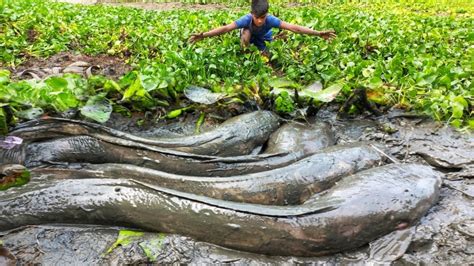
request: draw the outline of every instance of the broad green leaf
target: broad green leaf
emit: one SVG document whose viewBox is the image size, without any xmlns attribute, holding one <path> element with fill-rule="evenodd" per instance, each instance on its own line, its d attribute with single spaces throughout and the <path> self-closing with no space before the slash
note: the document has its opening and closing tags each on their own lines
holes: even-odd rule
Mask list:
<svg viewBox="0 0 474 266">
<path fill-rule="evenodd" d="M 8 132 L 8 124 L 7 117 L 4 111 L 3 107 L 0 107 L 0 135 L 6 135 Z"/>
<path fill-rule="evenodd" d="M 292 81 L 282 78 L 276 78 L 269 81 L 269 86 L 273 88 L 298 88 L 299 86 L 298 84 Z"/>
<path fill-rule="evenodd" d="M 464 106 L 459 102 L 455 102 L 457 101 L 453 102 L 452 103 L 452 117 L 455 118 L 461 118 L 463 116 Z"/>
<path fill-rule="evenodd" d="M 59 77 L 51 77 L 47 79 L 46 78 L 45 83 L 49 86 L 54 90 L 58 91 L 67 89 L 68 85 L 68 83 L 66 79 Z"/>
<path fill-rule="evenodd" d="M 103 86 L 106 91 L 111 92 L 115 91 L 121 93 L 122 93 L 122 90 L 118 83 L 112 80 L 107 80 L 104 84 L 104 86 Z"/>
<path fill-rule="evenodd" d="M 459 103 L 465 108 L 469 107 L 468 106 L 468 102 L 460 95 L 456 96 L 453 100 L 455 102 Z"/>
<path fill-rule="evenodd" d="M 57 111 L 62 112 L 67 110 L 71 108 L 74 108 L 78 106 L 79 102 L 73 94 L 68 92 L 60 92 L 55 95 L 51 95 L 53 100 L 51 104 L 54 106 Z"/>
<path fill-rule="evenodd" d="M 278 112 L 286 113 L 290 113 L 294 111 L 295 110 L 294 101 L 286 91 L 282 91 L 275 100 L 275 110 Z"/>
<path fill-rule="evenodd" d="M 0 69 L 0 85 L 8 83 L 10 80 L 10 71 L 2 69 Z"/>
</svg>

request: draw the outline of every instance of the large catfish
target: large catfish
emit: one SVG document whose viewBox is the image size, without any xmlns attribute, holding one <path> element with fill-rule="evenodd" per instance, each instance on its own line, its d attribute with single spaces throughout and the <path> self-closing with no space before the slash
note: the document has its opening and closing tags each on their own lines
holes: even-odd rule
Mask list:
<svg viewBox="0 0 474 266">
<path fill-rule="evenodd" d="M 383 156 L 369 144 L 362 144 L 358 143 L 332 147 L 287 166 L 268 171 L 238 176 L 223 177 L 210 177 L 177 175 L 127 164 L 96 164 L 86 165 L 81 168 L 68 169 L 54 168 L 45 168 L 33 169 L 35 173 L 51 174 L 61 178 L 129 178 L 151 185 L 156 185 L 181 191 L 225 200 L 270 205 L 289 205 L 301 204 L 311 196 L 328 188 L 343 177 L 359 171 L 377 166 L 382 162 Z"/>
<path fill-rule="evenodd" d="M 84 163 L 126 163 L 181 175 L 206 176 L 217 176 L 221 177 L 246 174 L 269 170 L 285 166 L 303 158 L 318 150 L 321 146 L 316 149 L 302 147 L 299 151 L 288 153 L 249 155 L 233 157 L 219 157 L 194 154 L 158 147 L 117 138 L 119 145 L 89 136 L 80 135 L 40 141 L 28 142 L 10 149 L 0 149 L 0 164 L 22 164 L 28 167 L 38 166 L 46 163 L 51 164 Z M 305 141 L 300 143 L 305 146 Z"/>
<path fill-rule="evenodd" d="M 110 128 L 102 125 L 83 121 L 49 117 L 27 122 L 18 126 L 10 135 L 17 136 L 30 141 L 40 139 L 51 138 L 72 135 L 88 135 L 106 141 L 118 144 L 124 143 L 127 141 L 138 143 L 164 148 L 169 148 L 184 152 L 196 154 L 226 156 L 231 156 L 248 154 L 256 147 L 261 145 L 266 142 L 271 133 L 278 128 L 280 121 L 279 117 L 273 113 L 268 111 L 256 111 L 231 118 L 213 130 L 196 135 L 170 138 L 150 138 L 142 137 Z"/>
<path fill-rule="evenodd" d="M 333 253 L 356 248 L 392 231 L 415 224 L 438 199 L 441 175 L 426 166 L 415 164 L 393 164 L 368 170 L 346 177 L 324 192 L 316 195 L 303 204 L 296 206 L 268 206 L 224 201 L 163 188 L 151 188 L 129 180 L 92 179 L 78 180 L 60 180 L 37 182 L 32 182 L 21 187 L 11 189 L 0 194 L 0 231 L 31 224 L 61 223 L 104 224 L 122 225 L 162 232 L 173 233 L 189 236 L 197 240 L 239 250 L 272 255 L 315 256 Z"/>
</svg>

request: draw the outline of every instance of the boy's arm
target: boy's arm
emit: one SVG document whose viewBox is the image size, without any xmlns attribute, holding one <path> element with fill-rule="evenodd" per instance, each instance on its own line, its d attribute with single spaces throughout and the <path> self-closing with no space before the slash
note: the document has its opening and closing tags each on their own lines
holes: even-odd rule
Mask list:
<svg viewBox="0 0 474 266">
<path fill-rule="evenodd" d="M 233 30 L 237 28 L 237 24 L 234 22 L 224 26 L 219 27 L 207 32 L 195 34 L 191 34 L 191 36 L 189 40 L 189 42 L 194 43 L 203 39 L 207 37 L 211 37 L 220 35 L 228 32 Z"/>
<path fill-rule="evenodd" d="M 334 30 L 320 31 L 316 31 L 306 27 L 298 25 L 292 24 L 282 21 L 281 20 L 280 28 L 286 30 L 301 34 L 313 35 L 321 37 L 327 40 L 334 38 L 336 35 Z"/>
</svg>

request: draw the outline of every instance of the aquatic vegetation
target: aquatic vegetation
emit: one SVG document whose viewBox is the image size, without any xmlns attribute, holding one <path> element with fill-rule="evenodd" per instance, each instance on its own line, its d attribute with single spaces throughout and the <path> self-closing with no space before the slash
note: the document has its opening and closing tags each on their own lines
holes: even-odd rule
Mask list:
<svg viewBox="0 0 474 266">
<path fill-rule="evenodd" d="M 191 33 L 230 22 L 247 11 L 241 8 L 231 8 L 223 12 L 216 10 L 185 10 L 150 11 L 101 5 L 83 6 L 33 0 L 28 1 L 7 1 L 2 4 L 0 47 L 0 62 L 6 66 L 15 66 L 30 57 L 46 57 L 62 51 L 75 51 L 88 54 L 108 54 L 124 57 L 137 69 L 116 83 L 110 81 L 95 89 L 101 91 L 111 89 L 122 95 L 118 98 L 110 97 L 114 106 L 118 100 L 131 103 L 132 108 L 150 109 L 158 105 L 165 106 L 182 95 L 183 90 L 191 85 L 206 87 L 215 92 L 234 93 L 247 92 L 248 97 L 266 98 L 272 88 L 269 81 L 271 77 L 282 76 L 302 86 L 319 81 L 327 88 L 334 84 L 341 84 L 342 90 L 337 100 L 342 101 L 351 94 L 353 88 L 363 86 L 371 90 L 368 98 L 381 105 L 394 105 L 427 113 L 438 120 L 445 120 L 455 126 L 472 125 L 473 77 L 473 34 L 468 30 L 474 28 L 473 8 L 464 1 L 439 4 L 432 1 L 409 2 L 336 3 L 313 6 L 305 5 L 289 8 L 275 3 L 270 11 L 287 21 L 317 28 L 334 28 L 339 36 L 331 43 L 312 37 L 290 34 L 271 43 L 271 62 L 277 62 L 278 68 L 254 51 L 244 55 L 240 51 L 238 38 L 233 34 L 203 41 L 196 45 L 189 45 L 186 40 Z M 24 81 L 12 83 L 4 71 L 0 76 L 1 102 L 11 105 L 17 111 L 32 107 L 44 108 L 47 103 L 56 111 L 84 106 L 86 99 L 77 93 L 87 91 L 86 81 L 74 79 L 74 93 L 66 88 L 66 81 L 56 78 L 35 85 Z M 46 92 L 40 98 L 34 97 L 28 102 L 19 94 L 4 95 L 13 90 L 28 91 L 39 87 L 61 97 L 50 98 Z M 289 112 L 293 111 L 292 100 L 284 94 L 276 97 L 278 112 Z M 249 90 L 258 94 L 251 96 Z M 67 86 L 72 82 L 69 76 Z"/>
</svg>

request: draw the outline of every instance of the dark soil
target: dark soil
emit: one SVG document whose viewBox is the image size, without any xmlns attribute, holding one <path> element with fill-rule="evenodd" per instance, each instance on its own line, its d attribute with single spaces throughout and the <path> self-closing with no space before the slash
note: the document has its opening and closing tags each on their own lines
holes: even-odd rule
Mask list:
<svg viewBox="0 0 474 266">
<path fill-rule="evenodd" d="M 71 52 L 62 52 L 45 59 L 41 58 L 32 58 L 28 59 L 23 63 L 14 69 L 10 69 L 13 77 L 17 77 L 23 70 L 34 69 L 44 72 L 48 72 L 47 70 L 58 68 L 58 71 L 61 72 L 70 65 L 76 62 L 85 62 L 92 66 L 96 66 L 99 68 L 94 68 L 93 74 L 100 74 L 116 80 L 133 69 L 131 66 L 125 63 L 125 58 L 103 55 L 91 56 L 78 54 Z M 85 68 L 83 74 L 85 76 Z"/>
</svg>

